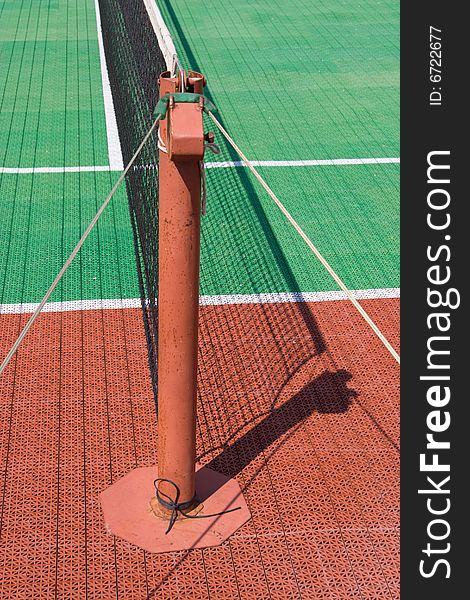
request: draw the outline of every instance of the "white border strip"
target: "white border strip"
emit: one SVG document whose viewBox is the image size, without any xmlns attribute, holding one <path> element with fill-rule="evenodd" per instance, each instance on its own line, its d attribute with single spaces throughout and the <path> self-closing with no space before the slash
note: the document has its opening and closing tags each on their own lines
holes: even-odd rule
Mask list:
<svg viewBox="0 0 470 600">
<path fill-rule="evenodd" d="M 123 168 L 116 165 L 113 167 L 107 165 L 105 166 L 80 166 L 58 167 L 38 167 L 22 168 L 0 167 L 0 174 L 28 174 L 51 173 L 99 172 L 106 171 L 121 171 Z"/>
<path fill-rule="evenodd" d="M 262 167 L 296 167 L 334 165 L 355 165 L 378 164 L 391 164 L 400 163 L 400 158 L 348 158 L 344 159 L 329 159 L 307 160 L 268 161 L 250 161 L 250 165 Z M 244 161 L 226 161 L 224 162 L 211 162 L 205 163 L 205 168 L 246 167 Z"/>
<path fill-rule="evenodd" d="M 279 303 L 316 302 L 348 300 L 348 296 L 342 291 L 326 291 L 324 292 L 301 292 L 225 295 L 201 295 L 199 305 L 204 306 Z M 46 303 L 42 312 L 61 312 L 91 310 L 122 309 L 140 308 L 141 304 L 140 298 L 130 299 L 101 299 L 57 302 Z M 361 300 L 391 298 L 400 298 L 400 288 L 383 288 L 381 289 L 351 290 L 352 295 L 357 299 Z M 9 314 L 23 314 L 34 313 L 39 303 L 26 303 L 24 304 L 6 304 L 0 305 L 0 315 Z"/>
<path fill-rule="evenodd" d="M 224 295 L 200 296 L 200 305 L 249 304 L 284 303 L 336 301 L 347 300 L 348 296 L 345 292 L 338 290 L 339 291 L 305 292 L 267 293 L 258 294 L 236 295 Z M 384 288 L 382 289 L 351 290 L 351 292 L 354 297 L 359 300 L 389 298 L 400 298 L 400 288 Z"/>
<path fill-rule="evenodd" d="M 155 2 L 155 0 L 143 0 L 146 9 L 153 28 L 158 40 L 160 48 L 164 56 L 167 68 L 173 76 L 176 72 L 176 66 L 178 66 L 181 71 L 182 69 L 181 65 L 179 62 L 174 44 L 171 35 Z"/>
<path fill-rule="evenodd" d="M 252 165 L 263 167 L 292 167 L 334 165 L 355 165 L 378 164 L 396 164 L 400 163 L 400 158 L 358 158 L 356 159 L 332 159 L 288 161 L 250 161 Z M 122 171 L 122 157 L 121 163 L 107 166 L 81 166 L 59 167 L 36 167 L 24 168 L 0 167 L 0 174 L 5 173 L 14 174 L 43 173 L 84 172 L 115 171 Z M 204 162 L 205 168 L 233 168 L 246 167 L 242 161 L 224 161 L 220 162 Z"/>
<path fill-rule="evenodd" d="M 95 11 L 99 50 L 101 74 L 105 114 L 110 170 L 123 170 L 123 162 L 120 142 L 110 84 L 108 74 L 104 49 L 102 34 L 100 11 L 98 0 L 95 0 Z"/>
</svg>

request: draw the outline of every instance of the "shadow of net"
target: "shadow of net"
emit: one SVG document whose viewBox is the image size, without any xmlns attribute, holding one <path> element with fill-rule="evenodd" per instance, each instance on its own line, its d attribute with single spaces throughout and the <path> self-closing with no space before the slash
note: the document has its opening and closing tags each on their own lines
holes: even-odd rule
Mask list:
<svg viewBox="0 0 470 600">
<path fill-rule="evenodd" d="M 263 190 L 256 190 L 244 167 L 206 168 L 208 196 L 207 213 L 202 222 L 201 245 L 201 295 L 199 348 L 198 457 L 201 462 L 211 461 L 209 466 L 234 476 L 277 439 L 313 413 L 343 412 L 347 410 L 353 392 L 345 386 L 352 376 L 344 370 L 331 371 L 331 361 L 322 362 L 327 346 L 311 304 L 304 302 L 301 289 L 264 206 Z M 291 292 L 299 302 L 278 302 L 273 295 L 277 292 Z M 234 160 L 227 150 L 223 148 L 218 160 Z M 206 153 L 206 161 L 211 159 L 210 153 Z"/>
</svg>

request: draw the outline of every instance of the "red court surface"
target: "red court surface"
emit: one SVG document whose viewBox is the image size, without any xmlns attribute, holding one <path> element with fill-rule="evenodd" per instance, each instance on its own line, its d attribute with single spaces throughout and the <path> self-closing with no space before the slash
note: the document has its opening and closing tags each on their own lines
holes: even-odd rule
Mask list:
<svg viewBox="0 0 470 600">
<path fill-rule="evenodd" d="M 9 366 L 0 384 L 0 441 L 1 487 L 0 598 L 247 599 L 374 599 L 399 597 L 399 367 L 347 301 L 313 303 L 207 306 L 201 308 L 198 437 L 198 461 L 239 481 L 253 517 L 220 547 L 165 554 L 148 554 L 105 532 L 98 494 L 133 468 L 156 464 L 157 427 L 140 309 L 43 313 Z M 398 350 L 398 298 L 360 302 Z M 11 347 L 26 316 L 2 315 L 0 321 L 2 355 Z"/>
</svg>

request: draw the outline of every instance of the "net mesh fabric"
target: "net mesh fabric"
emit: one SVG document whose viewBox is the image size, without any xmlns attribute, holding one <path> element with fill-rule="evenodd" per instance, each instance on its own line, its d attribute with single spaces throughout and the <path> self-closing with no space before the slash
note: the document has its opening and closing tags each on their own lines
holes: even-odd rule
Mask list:
<svg viewBox="0 0 470 600">
<path fill-rule="evenodd" d="M 250 505 L 253 518 L 225 545 L 180 555 L 149 555 L 106 534 L 98 500 L 99 493 L 137 466 L 156 464 L 157 429 L 139 310 L 103 310 L 102 298 L 131 299 L 138 296 L 127 204 L 114 201 L 65 278 L 61 300 L 94 299 L 94 310 L 74 310 L 43 314 L 1 382 L 4 490 L 0 586 L 7 596 L 127 598 L 288 598 L 399 598 L 399 527 L 398 370 L 347 302 L 235 304 L 234 294 L 331 290 L 328 274 L 310 257 L 303 241 L 288 227 L 247 169 L 207 168 L 208 213 L 202 221 L 200 338 L 197 455 L 203 465 L 237 478 Z M 377 92 L 377 119 L 366 119 L 366 92 L 375 93 L 374 82 L 394 94 L 390 79 L 373 68 L 377 60 L 390 64 L 391 56 L 374 50 L 397 42 L 387 23 L 394 20 L 383 4 L 364 3 L 353 14 L 338 2 L 333 20 L 332 2 L 282 4 L 264 0 L 250 3 L 174 2 L 175 11 L 187 17 L 180 29 L 170 21 L 163 0 L 157 2 L 172 29 L 184 64 L 207 74 L 224 124 L 250 158 L 304 158 L 309 147 L 305 135 L 317 141 L 333 121 L 328 106 L 346 127 L 329 128 L 328 135 L 344 135 L 344 146 L 324 145 L 334 158 L 351 145 L 351 132 L 361 132 L 360 146 L 384 154 L 396 138 L 389 126 L 375 143 L 370 133 L 383 126 L 382 113 L 395 113 Z M 333 262 L 352 289 L 387 287 L 396 279 L 389 248 L 396 245 L 397 165 L 259 170 Z M 13 224 L 5 283 L 3 302 L 39 301 L 35 296 L 54 275 L 109 187 L 112 174 L 98 173 L 3 176 L 3 210 Z M 155 42 L 143 41 L 152 34 L 140 2 L 99 0 L 124 158 L 146 127 L 140 102 L 152 105 L 159 68 L 154 58 Z M 89 9 L 90 41 L 95 39 L 93 3 L 71 0 L 67 3 L 51 3 L 51 48 L 56 49 L 56 31 L 68 39 L 67 82 L 62 95 L 88 90 L 78 66 L 84 62 L 99 83 L 96 43 L 86 44 L 84 11 Z M 52 164 L 92 164 L 93 157 L 106 156 L 104 128 L 95 129 L 95 150 L 82 150 L 89 114 L 79 120 L 73 95 L 66 115 L 41 108 L 52 131 L 64 130 L 68 144 L 56 133 L 54 146 L 67 149 L 32 160 L 34 145 L 26 128 L 21 166 Z M 246 126 L 280 141 L 278 155 L 248 145 L 237 125 L 237 108 L 246 96 L 227 85 L 227 75 L 244 71 L 244 85 L 256 79 L 273 57 L 271 46 L 279 54 L 279 32 L 286 35 L 279 74 L 267 70 L 269 85 L 282 80 L 265 113 L 259 109 L 267 96 L 257 90 Z M 149 305 L 146 275 L 156 272 L 156 174 L 149 168 L 131 172 L 127 190 L 132 203 L 140 199 L 147 215 L 149 256 L 142 257 L 138 220 L 132 207 L 145 308 Z M 276 100 L 285 93 L 285 74 L 303 83 L 305 94 L 325 100 L 314 137 L 308 127 L 286 139 L 283 128 L 301 127 L 303 121 L 276 117 Z M 7 13 L 22 8 L 21 23 L 32 13 L 26 46 L 19 33 L 15 52 L 26 50 L 18 99 L 26 98 L 32 64 L 41 75 L 46 3 L 4 3 Z M 364 306 L 392 343 L 398 344 L 398 298 L 364 301 Z M 2 315 L 1 345 L 5 354 L 14 341 L 24 314 Z M 351 105 L 364 116 L 361 128 L 339 95 L 344 72 L 352 86 Z M 43 84 L 59 91 L 64 72 L 50 49 L 44 61 L 58 74 Z M 330 56 L 321 67 L 304 49 L 310 40 Z M 138 166 L 156 165 L 156 140 L 152 140 Z M 207 24 L 200 37 L 180 42 L 198 18 Z M 361 61 L 372 74 L 360 82 L 352 76 Z M 216 135 L 223 154 L 206 160 L 236 160 Z M 217 44 L 224 69 L 210 69 Z M 50 270 L 43 257 L 48 248 L 58 250 Z M 46 220 L 54 224 L 55 237 L 45 237 Z M 288 64 L 292 49 L 305 60 Z M 335 80 L 328 70 L 336 64 L 342 78 Z M 209 305 L 206 297 L 220 294 L 219 305 Z M 28 52 L 38 31 L 38 54 Z M 22 123 L 29 111 L 20 110 L 14 123 Z M 94 105 L 102 122 L 102 97 Z M 302 42 L 302 20 L 311 37 Z M 265 36 L 252 53 L 256 33 Z M 18 22 L 5 17 L 5 31 Z M 147 328 L 151 353 L 156 339 Z M 23 142 L 12 128 L 11 140 Z M 364 92 L 358 107 L 356 90 Z M 58 177 L 57 195 L 50 194 Z M 11 142 L 9 163 L 15 162 Z"/>
<path fill-rule="evenodd" d="M 270 386 L 278 375 L 287 381 L 309 364 L 323 362 L 333 372 L 341 372 L 341 366 L 331 361 L 328 343 L 317 316 L 322 310 L 305 302 L 257 304 L 256 312 L 258 323 L 246 317 L 246 308 L 238 305 L 234 297 L 239 294 L 256 296 L 274 291 L 294 293 L 302 300 L 302 290 L 327 290 L 336 287 L 322 265 L 316 259 L 300 261 L 298 257 L 306 255 L 304 243 L 269 201 L 247 169 L 207 168 L 206 173 L 208 193 L 208 216 L 201 221 L 201 295 L 198 386 L 201 399 L 210 397 L 205 382 L 216 381 L 211 391 L 218 397 L 212 402 L 200 402 L 199 440 L 204 440 L 203 430 L 208 429 L 215 448 L 232 434 L 231 427 L 217 431 L 217 419 L 209 419 L 210 408 L 220 402 L 224 413 L 237 420 L 234 408 L 226 405 L 236 389 L 240 392 L 241 418 L 246 417 L 245 410 L 253 411 L 250 418 L 257 418 L 268 411 L 276 391 L 266 390 L 266 407 L 261 401 L 260 383 L 252 385 L 258 390 L 253 409 L 245 382 L 249 379 L 243 346 L 253 344 L 256 348 L 256 370 L 265 373 Z M 107 60 L 125 163 L 152 122 L 152 109 L 157 100 L 158 76 L 166 67 L 143 2 L 138 2 L 131 10 L 123 0 L 100 0 Z M 157 400 L 157 311 L 158 261 L 157 146 L 156 134 L 145 149 L 127 182 L 133 224 L 150 369 L 154 394 Z M 304 204 L 311 201 L 312 185 L 319 200 L 315 207 L 318 223 L 330 222 L 327 243 L 336 251 L 343 252 L 344 238 L 334 234 L 330 213 L 333 197 L 338 204 L 338 214 L 351 219 L 348 197 L 337 193 L 338 189 L 357 187 L 362 196 L 362 174 L 357 183 L 351 181 L 351 175 L 341 172 L 329 184 L 324 175 L 318 183 L 310 168 L 303 177 L 291 172 Z M 238 161 L 237 156 L 218 134 L 216 140 L 222 149 L 217 162 Z M 348 273 L 347 282 L 352 289 L 360 289 L 365 275 L 361 270 L 356 279 Z M 338 305 L 329 316 L 338 324 L 345 322 L 345 309 Z M 207 296 L 220 298 L 214 303 L 225 304 L 216 310 L 204 306 Z M 387 182 L 392 175 L 390 165 L 382 165 L 379 174 Z M 218 338 L 224 338 L 226 345 L 224 352 L 214 353 Z M 191 54 L 184 62 L 199 71 L 200 66 Z M 284 173 L 268 175 L 276 179 L 277 187 L 283 185 Z M 256 334 L 262 320 L 268 334 L 260 337 Z M 387 271 L 387 265 L 376 259 L 374 269 Z M 212 450 L 204 444 L 200 450 L 203 456 Z M 242 334 L 239 323 L 249 324 Z M 207 152 L 206 161 L 214 160 L 214 156 Z M 208 118 L 205 129 L 214 128 Z M 210 88 L 204 94 L 211 98 Z"/>
<path fill-rule="evenodd" d="M 268 292 L 274 289 L 300 291 L 299 284 L 272 229 L 250 177 L 243 171 L 208 169 L 207 179 L 210 192 L 209 209 L 211 217 L 203 221 L 201 236 L 201 294 L 228 294 L 241 288 L 253 294 Z M 133 3 L 132 7 L 124 0 L 99 0 L 103 26 L 103 39 L 124 163 L 126 164 L 153 122 L 153 109 L 158 99 L 158 77 L 166 68 L 165 61 L 145 6 L 143 2 Z M 146 145 L 126 179 L 133 230 L 140 290 L 151 377 L 155 400 L 157 404 L 158 264 L 158 158 L 157 133 Z M 217 311 L 219 322 L 214 322 L 212 313 L 202 310 L 199 349 L 206 363 L 211 354 L 212 334 L 204 334 L 207 324 L 219 334 L 223 331 L 231 332 L 234 315 L 227 311 Z M 303 306 L 283 307 L 281 312 L 292 311 L 312 323 Z M 321 335 L 316 330 L 312 336 L 316 354 L 324 349 Z M 232 160 L 238 157 L 222 142 L 221 160 Z M 224 388 L 223 372 L 217 374 L 220 390 Z M 236 332 L 231 333 L 232 345 L 237 346 Z M 274 319 L 278 320 L 280 308 L 274 310 Z"/>
<path fill-rule="evenodd" d="M 128 162 L 154 121 L 153 110 L 158 100 L 158 77 L 166 68 L 165 59 L 159 46 L 146 9 L 143 2 L 130 2 L 126 0 L 99 0 L 103 29 L 103 41 L 124 164 Z M 144 147 L 126 178 L 126 184 L 134 236 L 139 283 L 151 376 L 155 399 L 157 395 L 157 368 L 156 364 L 157 338 L 158 260 L 158 136 L 156 131 Z"/>
</svg>

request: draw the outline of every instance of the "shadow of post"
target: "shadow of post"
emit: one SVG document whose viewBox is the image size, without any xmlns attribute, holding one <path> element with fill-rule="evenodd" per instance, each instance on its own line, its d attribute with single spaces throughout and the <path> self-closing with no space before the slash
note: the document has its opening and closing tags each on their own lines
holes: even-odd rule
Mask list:
<svg viewBox="0 0 470 600">
<path fill-rule="evenodd" d="M 346 384 L 353 377 L 347 370 L 339 370 L 335 372 L 326 371 L 317 377 L 279 407 L 271 409 L 270 413 L 261 421 L 238 439 L 228 446 L 205 466 L 231 477 L 235 477 L 259 455 L 278 439 L 316 412 L 324 414 L 343 413 L 347 411 L 353 398 L 357 396 L 356 392 L 348 388 Z"/>
<path fill-rule="evenodd" d="M 223 449 L 221 453 L 205 466 L 231 477 L 235 477 L 258 456 L 278 439 L 292 430 L 315 412 L 322 414 L 341 414 L 347 411 L 352 401 L 357 395 L 355 391 L 348 388 L 347 383 L 353 378 L 347 370 L 339 370 L 335 372 L 326 371 L 307 384 L 298 392 L 277 408 L 273 407 L 267 416 L 251 429 L 230 445 Z M 188 550 L 166 574 L 157 586 L 148 592 L 146 599 L 150 600 L 156 598 L 158 593 L 176 570 L 186 559 L 192 550 Z M 243 491 L 252 483 L 263 467 L 261 467 L 250 478 Z M 287 440 L 286 437 L 270 455 L 274 455 Z"/>
</svg>

